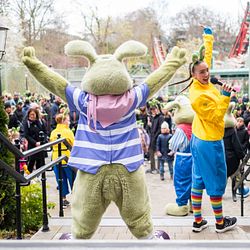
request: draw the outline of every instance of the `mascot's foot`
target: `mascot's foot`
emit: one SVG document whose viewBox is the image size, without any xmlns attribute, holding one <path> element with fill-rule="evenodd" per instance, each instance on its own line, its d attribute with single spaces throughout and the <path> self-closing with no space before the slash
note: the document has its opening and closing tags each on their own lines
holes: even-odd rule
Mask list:
<svg viewBox="0 0 250 250">
<path fill-rule="evenodd" d="M 192 203 L 190 201 L 189 206 L 189 212 L 192 213 L 193 213 Z"/>
<path fill-rule="evenodd" d="M 68 233 L 63 233 L 59 239 L 60 240 L 73 240 L 73 238 L 72 234 Z"/>
<path fill-rule="evenodd" d="M 184 216 L 188 215 L 189 211 L 189 209 L 190 209 L 188 205 L 180 206 L 178 206 L 178 205 L 174 203 L 169 203 L 171 204 L 167 204 L 166 209 L 166 214 L 174 216 Z"/>
<path fill-rule="evenodd" d="M 170 240 L 170 237 L 169 236 L 165 231 L 161 230 L 156 230 L 154 233 L 154 239 L 159 240 Z"/>
</svg>

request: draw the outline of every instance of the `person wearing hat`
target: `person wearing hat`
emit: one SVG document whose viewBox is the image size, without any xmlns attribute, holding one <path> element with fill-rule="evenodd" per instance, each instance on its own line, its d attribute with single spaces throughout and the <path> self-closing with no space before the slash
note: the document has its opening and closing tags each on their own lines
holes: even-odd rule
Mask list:
<svg viewBox="0 0 250 250">
<path fill-rule="evenodd" d="M 8 116 L 8 121 L 9 123 L 12 115 L 13 115 L 12 112 L 12 108 L 10 103 L 9 102 L 5 102 L 4 105 L 4 109 L 6 113 Z M 10 128 L 9 125 L 8 123 L 8 128 Z"/>
<path fill-rule="evenodd" d="M 156 147 L 156 143 L 158 135 L 161 133 L 161 124 L 163 123 L 164 119 L 163 115 L 161 114 L 157 104 L 151 103 L 150 107 L 150 111 L 151 115 L 148 120 L 148 124 L 150 136 L 149 155 L 150 165 L 150 169 L 146 170 L 146 174 L 147 173 L 157 174 L 159 171 L 158 166 L 156 170 L 156 166 L 155 159 Z"/>
<path fill-rule="evenodd" d="M 20 100 L 20 94 L 17 92 L 15 92 L 13 98 L 13 100 L 16 106 L 19 102 Z"/>
<path fill-rule="evenodd" d="M 4 103 L 4 109 L 7 114 L 10 115 L 12 110 L 11 105 L 9 102 L 5 102 L 7 103 Z"/>
<path fill-rule="evenodd" d="M 160 178 L 163 182 L 164 178 L 164 163 L 167 162 L 171 179 L 173 179 L 173 161 L 174 159 L 173 154 L 171 157 L 169 154 L 171 150 L 169 148 L 169 142 L 172 137 L 172 134 L 170 134 L 170 131 L 168 123 L 165 120 L 161 125 L 161 134 L 158 136 L 156 144 L 156 153 L 158 158 L 160 174 Z"/>
<path fill-rule="evenodd" d="M 16 108 L 13 114 L 10 118 L 9 124 L 8 127 L 11 128 L 15 127 L 16 128 L 20 127 L 22 123 L 24 117 L 24 113 L 22 109 L 23 107 L 23 102 L 20 100 L 19 100 L 16 105 Z"/>
</svg>

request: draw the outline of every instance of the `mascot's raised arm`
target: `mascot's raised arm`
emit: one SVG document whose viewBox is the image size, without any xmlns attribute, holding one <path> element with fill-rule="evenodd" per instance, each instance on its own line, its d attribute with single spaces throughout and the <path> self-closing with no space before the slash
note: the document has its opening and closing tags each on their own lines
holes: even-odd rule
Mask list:
<svg viewBox="0 0 250 250">
<path fill-rule="evenodd" d="M 128 73 L 124 64 L 122 63 L 123 59 L 145 56 L 147 52 L 146 46 L 139 42 L 135 41 L 128 41 L 124 43 L 115 51 L 114 55 L 97 55 L 95 50 L 92 45 L 85 41 L 76 40 L 68 43 L 65 47 L 65 52 L 68 56 L 77 57 L 85 57 L 89 62 L 89 68 L 82 80 L 82 90 L 95 95 L 120 95 L 132 88 L 132 80 Z M 68 81 L 58 74 L 53 71 L 36 58 L 34 47 L 26 47 L 23 51 L 22 61 L 39 82 L 48 90 L 66 100 L 65 91 Z M 185 50 L 175 46 L 167 57 L 164 63 L 155 71 L 148 76 L 145 82 L 146 82 L 150 90 L 149 98 L 153 96 L 156 92 L 170 80 L 180 66 L 182 66 L 186 61 L 185 54 Z"/>
<path fill-rule="evenodd" d="M 136 124 L 135 109 L 146 104 L 147 99 L 154 95 L 160 88 L 170 80 L 179 67 L 186 62 L 184 50 L 175 47 L 158 70 L 149 75 L 145 82 L 133 88 L 133 82 L 122 61 L 127 58 L 145 56 L 148 50 L 142 43 L 135 41 L 127 41 L 117 48 L 113 55 L 97 55 L 92 45 L 84 41 L 71 41 L 65 47 L 65 53 L 70 56 L 81 56 L 87 58 L 89 62 L 89 67 L 82 80 L 81 89 L 74 87 L 63 77 L 51 70 L 36 58 L 34 49 L 30 47 L 24 48 L 22 61 L 39 82 L 50 91 L 67 101 L 71 110 L 78 110 L 80 114 L 74 143 L 68 163 L 72 167 L 78 169 L 77 176 L 74 184 L 72 202 L 72 234 L 74 238 L 87 239 L 94 234 L 108 205 L 113 201 L 117 206 L 123 219 L 131 232 L 137 239 L 169 238 L 165 231 L 154 233 L 151 215 L 151 210 L 143 166 L 144 159 Z"/>
</svg>

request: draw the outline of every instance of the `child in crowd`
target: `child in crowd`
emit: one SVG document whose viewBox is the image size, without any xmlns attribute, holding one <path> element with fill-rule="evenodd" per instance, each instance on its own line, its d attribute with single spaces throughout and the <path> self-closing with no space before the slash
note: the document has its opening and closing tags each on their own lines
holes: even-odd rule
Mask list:
<svg viewBox="0 0 250 250">
<path fill-rule="evenodd" d="M 57 124 L 55 129 L 51 132 L 50 141 L 54 141 L 57 139 L 57 135 L 60 134 L 62 138 L 66 138 L 67 142 L 72 146 L 74 142 L 74 136 L 73 132 L 69 129 L 69 124 L 70 120 L 69 115 L 64 113 L 63 115 L 62 113 L 57 115 L 55 119 Z M 66 199 L 66 195 L 69 194 L 69 184 L 72 191 L 75 174 L 71 167 L 67 166 L 67 162 L 66 161 L 62 161 L 62 178 L 63 180 L 62 184 L 63 206 L 65 208 L 69 206 L 70 202 Z M 52 160 L 54 160 L 58 158 L 58 145 L 54 145 L 53 147 Z M 59 169 L 58 165 L 54 165 L 54 171 L 56 178 L 57 183 L 59 186 Z M 69 148 L 68 151 L 66 147 L 63 143 L 62 146 L 62 155 L 65 155 L 69 157 L 70 153 L 70 152 Z"/>
<path fill-rule="evenodd" d="M 168 123 L 165 121 L 164 121 L 161 126 L 161 134 L 158 136 L 156 144 L 156 153 L 158 157 L 160 174 L 160 179 L 163 180 L 164 180 L 164 163 L 167 162 L 171 179 L 173 178 L 173 159 L 174 159 L 173 155 L 169 155 L 170 151 L 169 146 L 169 140 L 171 139 L 172 135 L 171 133 L 170 135 L 170 131 Z"/>
</svg>

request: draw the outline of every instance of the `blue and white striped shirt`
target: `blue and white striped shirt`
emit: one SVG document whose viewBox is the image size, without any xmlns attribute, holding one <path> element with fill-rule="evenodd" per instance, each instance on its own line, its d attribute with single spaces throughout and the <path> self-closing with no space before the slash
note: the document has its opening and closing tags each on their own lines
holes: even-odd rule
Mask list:
<svg viewBox="0 0 250 250">
<path fill-rule="evenodd" d="M 74 143 L 68 163 L 68 165 L 89 173 L 95 174 L 102 165 L 114 163 L 119 163 L 125 166 L 129 172 L 135 171 L 140 167 L 144 160 L 141 144 L 136 123 L 135 109 L 146 104 L 149 93 L 149 89 L 146 83 L 140 84 L 142 85 L 137 86 L 132 89 L 135 93 L 135 98 L 132 106 L 125 116 L 124 116 L 116 123 L 114 123 L 104 129 L 97 120 L 96 132 L 92 131 L 88 125 L 87 116 L 87 106 L 89 97 L 88 93 L 84 92 L 77 88 L 69 84 L 66 89 L 66 96 L 70 110 L 77 110 L 80 112 L 78 125 Z M 91 119 L 90 126 L 94 127 Z"/>
<path fill-rule="evenodd" d="M 184 131 L 181 129 L 177 127 L 177 128 L 175 132 L 169 142 L 169 148 L 174 152 L 185 152 L 190 143 Z"/>
</svg>

